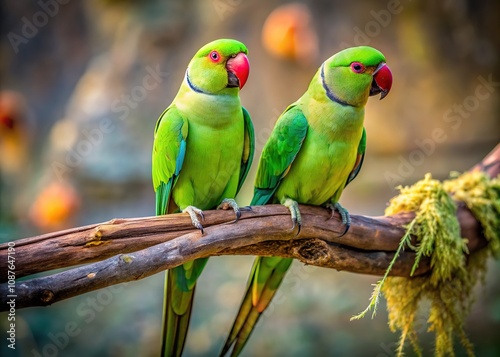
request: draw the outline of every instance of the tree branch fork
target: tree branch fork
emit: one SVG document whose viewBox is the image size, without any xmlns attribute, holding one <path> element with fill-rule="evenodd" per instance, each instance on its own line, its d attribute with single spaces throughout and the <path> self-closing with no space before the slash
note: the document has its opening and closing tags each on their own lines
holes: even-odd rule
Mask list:
<svg viewBox="0 0 500 357">
<path fill-rule="evenodd" d="M 234 222 L 234 212 L 220 210 L 204 211 L 204 234 L 194 228 L 188 215 L 181 214 L 153 217 L 118 219 L 0 244 L 0 272 L 14 272 L 16 281 L 9 281 L 8 273 L 1 273 L 0 281 L 0 311 L 8 310 L 8 296 L 15 295 L 16 308 L 47 305 L 91 291 L 115 284 L 141 279 L 197 258 L 225 255 L 253 255 L 290 257 L 310 265 L 364 274 L 383 275 L 392 259 L 405 232 L 405 227 L 415 216 L 410 212 L 391 216 L 375 217 L 352 215 L 351 229 L 343 236 L 339 237 L 345 228 L 337 215 L 331 217 L 331 212 L 323 208 L 300 205 L 303 223 L 300 233 L 293 229 L 288 209 L 280 205 L 253 206 L 243 212 L 239 222 Z M 487 245 L 480 225 L 463 203 L 458 203 L 457 216 L 460 224 L 462 236 L 467 238 L 470 254 Z M 493 178 L 500 173 L 500 144 L 480 163 L 473 168 L 485 171 Z M 405 251 L 400 254 L 390 274 L 396 276 L 409 276 L 416 255 L 411 251 Z M 421 275 L 430 272 L 430 263 L 428 259 L 423 259 L 414 275 Z M 18 280 L 22 277 L 63 268 L 68 270 L 41 277 Z M 8 263 L 10 257 L 14 257 L 13 267 Z"/>
</svg>

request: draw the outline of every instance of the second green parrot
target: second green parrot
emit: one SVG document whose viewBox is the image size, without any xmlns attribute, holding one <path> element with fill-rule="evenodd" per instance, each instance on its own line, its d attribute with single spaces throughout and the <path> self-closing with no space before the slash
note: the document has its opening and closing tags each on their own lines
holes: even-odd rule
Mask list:
<svg viewBox="0 0 500 357">
<path fill-rule="evenodd" d="M 249 65 L 246 45 L 236 40 L 220 39 L 207 44 L 196 53 L 189 64 L 179 91 L 171 104 L 161 115 L 156 124 L 152 157 L 152 176 L 156 197 L 156 215 L 180 212 L 189 213 L 194 226 L 204 232 L 200 222 L 203 218 L 202 210 L 213 209 L 221 205 L 233 208 L 238 219 L 239 211 L 234 198 L 240 189 L 251 165 L 254 152 L 254 135 L 253 126 L 248 112 L 240 105 L 239 91 L 248 79 Z M 169 270 L 166 275 L 162 351 L 162 356 L 180 356 L 184 346 L 191 314 L 196 282 L 209 258 L 202 258 Z"/>
<path fill-rule="evenodd" d="M 369 96 L 381 94 L 381 99 L 387 95 L 392 85 L 392 74 L 387 65 L 384 55 L 374 48 L 362 46 L 344 50 L 327 59 L 318 70 L 303 96 L 287 108 L 278 119 L 268 141 L 264 147 L 256 176 L 254 194 L 251 205 L 280 203 L 289 208 L 294 226 L 300 231 L 301 219 L 298 203 L 322 206 L 338 211 L 346 228 L 344 234 L 349 229 L 350 221 L 349 214 L 338 202 L 345 186 L 356 177 L 362 165 L 366 144 L 366 133 L 363 126 L 365 106 Z M 248 287 L 237 316 L 221 353 L 225 355 L 234 344 L 231 356 L 237 356 L 243 348 L 260 316 L 270 303 L 293 260 L 277 257 L 257 257 L 254 263 L 248 283 Z"/>
</svg>

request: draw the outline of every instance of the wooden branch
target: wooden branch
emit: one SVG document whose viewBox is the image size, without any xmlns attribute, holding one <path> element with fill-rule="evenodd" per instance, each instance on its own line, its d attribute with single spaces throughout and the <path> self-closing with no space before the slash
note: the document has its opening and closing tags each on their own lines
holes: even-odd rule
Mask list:
<svg viewBox="0 0 500 357">
<path fill-rule="evenodd" d="M 255 206 L 244 212 L 240 221 L 232 224 L 233 213 L 226 211 L 205 211 L 205 235 L 194 229 L 188 216 L 184 214 L 130 219 L 119 219 L 15 241 L 15 279 L 32 274 L 81 264 L 85 265 L 45 277 L 15 282 L 16 308 L 48 305 L 90 291 L 111 285 L 143 278 L 197 258 L 220 255 L 252 255 L 289 257 L 297 259 L 306 264 L 365 274 L 383 275 L 405 231 L 403 227 L 411 221 L 413 214 L 408 213 L 387 217 L 369 217 L 352 215 L 352 226 L 346 235 L 339 237 L 344 228 L 337 215 L 330 220 L 330 214 L 325 208 L 301 206 L 303 225 L 299 236 L 291 227 L 289 211 L 281 205 Z M 463 236 L 469 238 L 469 252 L 474 252 L 486 245 L 480 225 L 464 205 L 460 203 L 457 213 Z M 500 144 L 482 162 L 472 169 L 484 169 L 491 177 L 500 174 Z M 414 252 L 403 252 L 392 269 L 391 275 L 408 276 L 414 261 Z M 8 308 L 9 283 L 2 283 L 0 287 L 0 305 L 3 310 Z M 7 271 L 8 244 L 1 244 L 0 249 L 0 271 Z M 428 260 L 423 260 L 415 275 L 426 274 L 430 268 Z M 2 274 L 0 281 L 6 282 L 6 274 Z"/>
</svg>

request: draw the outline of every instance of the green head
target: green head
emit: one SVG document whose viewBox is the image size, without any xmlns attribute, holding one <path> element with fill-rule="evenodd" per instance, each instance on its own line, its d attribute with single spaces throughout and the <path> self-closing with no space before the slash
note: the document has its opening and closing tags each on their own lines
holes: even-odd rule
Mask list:
<svg viewBox="0 0 500 357">
<path fill-rule="evenodd" d="M 320 74 L 322 83 L 329 97 L 333 100 L 345 105 L 358 106 L 365 106 L 369 96 L 381 94 L 381 100 L 387 95 L 392 85 L 392 74 L 385 62 L 385 58 L 383 54 L 374 48 L 366 46 L 360 46 L 346 49 L 337 53 L 325 61 L 320 69 Z"/>
<path fill-rule="evenodd" d="M 249 63 L 246 55 L 248 51 L 245 45 L 238 41 L 230 39 L 220 39 L 209 43 L 202 47 L 194 56 L 190 62 L 186 74 L 186 79 L 190 87 L 195 91 L 209 94 L 224 93 L 233 93 L 236 95 L 246 82 L 249 72 Z"/>
</svg>

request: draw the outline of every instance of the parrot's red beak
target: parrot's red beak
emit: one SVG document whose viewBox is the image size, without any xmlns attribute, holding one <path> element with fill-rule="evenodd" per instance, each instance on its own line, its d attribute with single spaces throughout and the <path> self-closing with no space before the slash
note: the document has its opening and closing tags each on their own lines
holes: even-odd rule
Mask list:
<svg viewBox="0 0 500 357">
<path fill-rule="evenodd" d="M 239 52 L 236 56 L 232 57 L 227 60 L 226 67 L 228 74 L 228 87 L 236 87 L 243 88 L 248 78 L 250 68 L 248 58 L 243 52 Z"/>
<path fill-rule="evenodd" d="M 381 63 L 373 73 L 373 78 L 372 85 L 370 91 L 370 96 L 376 95 L 381 93 L 380 99 L 383 99 L 389 92 L 392 86 L 392 73 L 389 68 L 385 63 Z"/>
</svg>

